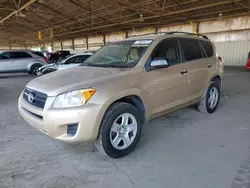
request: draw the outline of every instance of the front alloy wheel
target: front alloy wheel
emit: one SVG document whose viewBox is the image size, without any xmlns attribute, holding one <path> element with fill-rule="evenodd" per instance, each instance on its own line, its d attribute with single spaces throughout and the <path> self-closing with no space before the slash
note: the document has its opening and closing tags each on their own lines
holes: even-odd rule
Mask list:
<svg viewBox="0 0 250 188">
<path fill-rule="evenodd" d="M 112 145 L 115 149 L 122 150 L 128 148 L 133 142 L 135 138 L 137 131 L 137 122 L 135 118 L 132 114 L 128 113 L 123 113 L 125 114 L 121 114 L 114 122 L 111 128 L 110 135 L 110 141 Z"/>
<path fill-rule="evenodd" d="M 103 154 L 108 156 L 112 158 L 119 158 L 127 155 L 133 151 L 137 144 L 140 138 L 142 126 L 142 119 L 138 109 L 131 104 L 126 103 L 122 102 L 118 102 L 111 105 L 108 109 L 103 118 L 99 132 L 98 138 L 95 142 L 97 149 Z"/>
</svg>

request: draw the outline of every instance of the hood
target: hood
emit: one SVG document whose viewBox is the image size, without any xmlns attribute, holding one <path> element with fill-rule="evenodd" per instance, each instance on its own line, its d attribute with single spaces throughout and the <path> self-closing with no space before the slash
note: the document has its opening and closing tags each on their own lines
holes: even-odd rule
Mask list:
<svg viewBox="0 0 250 188">
<path fill-rule="evenodd" d="M 37 78 L 33 80 L 28 83 L 27 87 L 34 90 L 45 93 L 49 96 L 56 96 L 61 93 L 78 89 L 82 89 L 86 88 L 97 87 L 104 82 L 106 83 L 109 79 L 117 80 L 117 78 L 128 75 L 129 68 L 111 68 L 89 67 L 79 66 L 77 67 L 71 68 L 54 72 Z"/>
<path fill-rule="evenodd" d="M 61 70 L 65 69 L 79 66 L 81 64 L 73 64 L 63 65 L 64 64 L 57 66 L 57 70 Z"/>
<path fill-rule="evenodd" d="M 45 65 L 40 67 L 39 70 L 43 70 L 45 68 L 55 67 L 53 66 L 56 64 L 47 64 Z"/>
</svg>

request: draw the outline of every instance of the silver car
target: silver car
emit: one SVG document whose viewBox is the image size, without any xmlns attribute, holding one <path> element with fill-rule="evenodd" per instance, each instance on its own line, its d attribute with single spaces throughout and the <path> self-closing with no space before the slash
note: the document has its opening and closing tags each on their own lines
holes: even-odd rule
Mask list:
<svg viewBox="0 0 250 188">
<path fill-rule="evenodd" d="M 61 70 L 65 69 L 79 66 L 82 63 L 88 58 L 94 54 L 91 52 L 83 52 L 85 53 L 74 54 L 76 55 L 71 55 L 65 59 L 61 61 L 59 61 L 53 64 L 43 65 L 45 66 L 40 67 L 37 75 L 39 76 L 42 75 L 59 70 Z"/>
<path fill-rule="evenodd" d="M 41 53 L 33 51 L 19 50 L 11 50 L 9 51 L 0 51 L 0 73 L 8 73 L 25 72 L 30 74 L 37 75 L 37 74 L 39 67 L 40 67 L 46 64 L 47 59 Z"/>
</svg>

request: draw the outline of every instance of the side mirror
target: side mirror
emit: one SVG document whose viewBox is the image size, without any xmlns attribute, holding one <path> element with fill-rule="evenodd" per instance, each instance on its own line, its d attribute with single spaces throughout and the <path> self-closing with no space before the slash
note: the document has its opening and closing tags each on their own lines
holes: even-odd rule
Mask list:
<svg viewBox="0 0 250 188">
<path fill-rule="evenodd" d="M 166 59 L 164 58 L 155 58 L 151 61 L 150 66 L 153 68 L 165 68 L 169 66 L 169 65 Z"/>
</svg>

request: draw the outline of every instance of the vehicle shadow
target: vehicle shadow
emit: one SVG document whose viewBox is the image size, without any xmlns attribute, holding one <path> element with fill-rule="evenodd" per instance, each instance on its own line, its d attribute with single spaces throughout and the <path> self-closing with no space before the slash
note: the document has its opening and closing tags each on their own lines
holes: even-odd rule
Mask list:
<svg viewBox="0 0 250 188">
<path fill-rule="evenodd" d="M 24 77 L 28 77 L 26 78 L 31 77 L 32 79 L 32 77 L 36 78 L 35 77 L 34 75 L 30 75 L 25 73 L 18 73 L 14 74 L 0 74 L 0 79 L 9 78 L 15 78 L 20 77 L 18 78 L 22 77 L 20 78 Z"/>
</svg>

